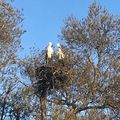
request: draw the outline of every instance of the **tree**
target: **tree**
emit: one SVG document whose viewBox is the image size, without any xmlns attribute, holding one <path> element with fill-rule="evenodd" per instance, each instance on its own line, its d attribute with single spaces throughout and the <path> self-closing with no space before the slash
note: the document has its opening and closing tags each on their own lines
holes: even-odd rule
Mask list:
<svg viewBox="0 0 120 120">
<path fill-rule="evenodd" d="M 22 19 L 21 14 L 19 10 L 17 10 L 15 11 L 10 4 L 6 3 L 8 7 L 6 7 L 10 10 L 6 10 L 6 8 L 2 7 L 0 9 L 0 57 L 1 61 L 0 68 L 1 69 L 8 65 L 15 64 L 15 60 L 14 60 L 16 56 L 16 52 L 17 50 L 20 46 L 20 38 L 23 33 L 23 30 L 21 29 L 22 25 L 21 22 L 22 24 L 23 18 Z M 12 10 L 12 14 L 11 12 Z"/>
<path fill-rule="evenodd" d="M 23 63 L 25 63 L 21 66 L 23 70 L 23 72 L 24 74 L 29 76 L 29 77 L 31 81 L 31 85 L 33 89 L 34 92 L 33 92 L 39 99 L 40 105 L 39 105 L 41 109 L 39 114 L 39 111 L 38 110 L 39 118 L 42 120 L 46 120 L 47 118 L 47 114 L 49 106 L 50 108 L 49 104 L 53 101 L 46 99 L 49 98 L 58 91 L 62 89 L 64 89 L 71 84 L 70 81 L 70 79 L 74 79 L 72 75 L 72 74 L 76 72 L 71 66 L 73 65 L 73 60 L 72 62 L 70 58 L 73 57 L 70 55 L 70 51 L 65 48 L 64 49 L 66 56 L 64 61 L 64 65 L 63 66 L 63 60 L 61 65 L 58 59 L 58 62 L 57 60 L 57 54 L 56 57 L 55 55 L 53 60 L 51 60 L 51 64 L 46 64 L 45 55 L 47 54 L 43 51 L 41 54 L 40 52 L 35 50 L 33 53 L 33 56 L 27 57 L 27 59 L 25 59 Z M 68 76 L 71 76 L 71 78 L 69 77 L 68 79 Z M 51 110 L 50 112 L 52 112 Z"/>
<path fill-rule="evenodd" d="M 12 99 L 11 99 L 13 95 L 14 94 L 16 93 L 15 90 L 17 87 L 18 78 L 17 73 L 17 61 L 18 63 L 17 56 L 17 52 L 18 48 L 20 48 L 21 39 L 21 35 L 22 35 L 24 31 L 22 29 L 22 22 L 23 20 L 22 15 L 19 10 L 15 10 L 11 5 L 11 4 L 4 1 L 0 1 L 1 2 L 0 7 L 0 119 L 3 120 L 8 119 L 10 113 L 9 112 L 11 108 L 10 105 Z"/>
<path fill-rule="evenodd" d="M 88 15 L 85 20 L 84 18 L 81 22 L 74 17 L 68 17 L 62 30 L 61 38 L 65 41 L 70 48 L 78 54 L 79 58 L 76 64 L 75 64 L 78 69 L 78 73 L 76 82 L 71 86 L 73 86 L 74 92 L 70 92 L 71 90 L 67 89 L 67 97 L 65 101 L 65 104 L 69 103 L 69 101 L 74 101 L 69 106 L 73 107 L 74 104 L 76 110 L 72 113 L 81 113 L 82 111 L 87 112 L 88 115 L 94 109 L 93 113 L 97 111 L 104 114 L 104 116 L 108 116 L 113 117 L 110 113 L 111 113 L 113 109 L 115 111 L 120 112 L 120 80 L 120 73 L 119 75 L 120 69 L 119 57 L 120 47 L 120 20 L 112 15 L 109 14 L 108 11 L 95 3 L 94 3 L 90 6 L 89 10 Z M 74 96 L 72 100 L 70 100 L 70 96 Z M 119 114 L 115 114 L 119 118 Z M 63 98 L 63 96 L 60 97 Z M 108 110 L 108 112 L 105 111 Z"/>
</svg>

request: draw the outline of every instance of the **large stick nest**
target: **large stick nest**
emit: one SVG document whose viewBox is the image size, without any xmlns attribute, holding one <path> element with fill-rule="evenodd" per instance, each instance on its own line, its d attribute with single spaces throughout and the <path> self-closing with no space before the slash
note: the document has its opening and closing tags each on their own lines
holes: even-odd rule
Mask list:
<svg viewBox="0 0 120 120">
<path fill-rule="evenodd" d="M 69 73 L 66 73 L 63 71 L 59 69 L 59 71 L 56 67 L 52 66 L 53 67 L 45 66 L 41 66 L 37 68 L 36 68 L 35 72 L 36 76 L 36 81 L 33 85 L 36 91 L 36 93 L 40 95 L 41 96 L 46 96 L 47 92 L 49 94 L 52 89 L 59 89 L 64 87 L 64 84 L 65 86 L 68 80 L 68 78 L 67 74 Z"/>
</svg>

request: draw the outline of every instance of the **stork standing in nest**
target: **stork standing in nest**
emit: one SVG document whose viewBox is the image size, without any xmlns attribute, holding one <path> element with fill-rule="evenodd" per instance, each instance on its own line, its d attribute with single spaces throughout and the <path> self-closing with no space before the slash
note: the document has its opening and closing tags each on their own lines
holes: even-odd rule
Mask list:
<svg viewBox="0 0 120 120">
<path fill-rule="evenodd" d="M 51 64 L 52 60 L 53 54 L 52 42 L 49 42 L 48 45 L 46 53 L 46 62 L 47 64 Z"/>
<path fill-rule="evenodd" d="M 57 44 L 57 54 L 58 62 L 63 64 L 64 66 L 63 62 L 64 64 L 63 58 L 64 60 L 65 56 L 62 50 L 62 48 L 60 44 L 58 42 Z"/>
</svg>

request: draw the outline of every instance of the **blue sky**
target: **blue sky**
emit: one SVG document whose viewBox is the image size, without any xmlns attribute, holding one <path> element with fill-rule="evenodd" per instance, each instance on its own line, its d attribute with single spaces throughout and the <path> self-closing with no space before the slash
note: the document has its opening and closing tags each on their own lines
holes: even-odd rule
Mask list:
<svg viewBox="0 0 120 120">
<path fill-rule="evenodd" d="M 22 51 L 23 55 L 28 54 L 29 54 L 29 48 L 33 46 L 37 47 L 35 48 L 40 48 L 40 50 L 44 49 L 47 45 L 49 41 L 53 42 L 54 47 L 58 41 L 59 40 L 57 36 L 59 35 L 62 27 L 63 27 L 65 18 L 66 18 L 71 15 L 73 15 L 77 17 L 79 19 L 84 18 L 87 14 L 89 6 L 91 5 L 94 0 L 15 0 L 14 5 L 17 8 L 22 9 L 23 7 L 24 11 L 23 10 L 24 18 L 24 28 L 27 32 L 22 36 L 22 46 L 24 47 L 24 51 Z M 118 15 L 120 18 L 120 0 L 96 0 L 98 4 L 100 4 L 104 7 L 108 9 L 111 14 Z"/>
</svg>

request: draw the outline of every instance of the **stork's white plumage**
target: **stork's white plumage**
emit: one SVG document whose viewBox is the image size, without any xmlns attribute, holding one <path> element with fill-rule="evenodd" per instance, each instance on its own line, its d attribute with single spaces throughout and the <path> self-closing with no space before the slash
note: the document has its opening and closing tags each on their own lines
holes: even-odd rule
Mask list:
<svg viewBox="0 0 120 120">
<path fill-rule="evenodd" d="M 47 64 L 49 60 L 51 61 L 53 53 L 52 42 L 49 42 L 48 45 L 47 49 L 46 58 Z"/>
<path fill-rule="evenodd" d="M 48 58 L 51 58 L 53 53 L 52 43 L 50 41 L 48 44 L 47 50 L 47 54 Z"/>
<path fill-rule="evenodd" d="M 57 55 L 59 60 L 65 59 L 64 58 L 65 56 L 63 52 L 62 51 L 61 45 L 58 43 L 57 44 Z"/>
</svg>

